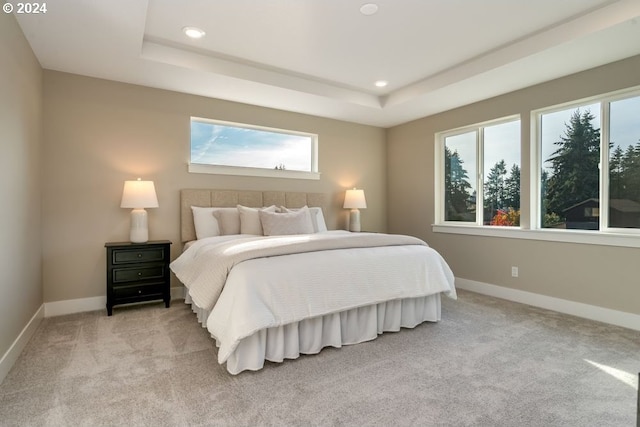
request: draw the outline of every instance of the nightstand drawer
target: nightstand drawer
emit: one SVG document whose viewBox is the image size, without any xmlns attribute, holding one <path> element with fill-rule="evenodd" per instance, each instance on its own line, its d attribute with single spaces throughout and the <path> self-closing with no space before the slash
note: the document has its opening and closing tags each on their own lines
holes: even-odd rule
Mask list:
<svg viewBox="0 0 640 427">
<path fill-rule="evenodd" d="M 153 262 L 163 261 L 165 251 L 160 247 L 156 247 L 154 248 L 149 248 L 129 250 L 117 249 L 113 251 L 113 259 L 112 261 L 113 265 L 130 263 Z"/>
<path fill-rule="evenodd" d="M 156 266 L 150 266 L 130 268 L 117 268 L 113 269 L 113 283 L 134 282 L 144 280 L 163 279 L 165 270 L 164 265 L 158 265 Z"/>
<path fill-rule="evenodd" d="M 143 297 L 147 296 L 158 295 L 162 297 L 164 291 L 163 284 L 159 284 L 141 285 L 135 284 L 137 285 L 123 286 L 113 287 L 114 298 L 119 299 L 127 298 L 132 297 Z"/>
</svg>

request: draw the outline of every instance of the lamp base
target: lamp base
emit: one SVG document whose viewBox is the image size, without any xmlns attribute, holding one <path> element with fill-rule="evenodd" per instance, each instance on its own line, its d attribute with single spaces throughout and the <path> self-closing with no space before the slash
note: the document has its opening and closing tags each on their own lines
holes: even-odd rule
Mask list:
<svg viewBox="0 0 640 427">
<path fill-rule="evenodd" d="M 356 232 L 360 232 L 361 230 L 360 217 L 360 211 L 356 208 L 352 209 L 351 209 L 350 213 L 349 222 L 349 231 Z"/>
<path fill-rule="evenodd" d="M 134 243 L 144 243 L 148 241 L 148 228 L 147 213 L 145 209 L 141 208 L 136 208 L 131 211 L 131 220 L 130 237 L 130 241 Z"/>
</svg>

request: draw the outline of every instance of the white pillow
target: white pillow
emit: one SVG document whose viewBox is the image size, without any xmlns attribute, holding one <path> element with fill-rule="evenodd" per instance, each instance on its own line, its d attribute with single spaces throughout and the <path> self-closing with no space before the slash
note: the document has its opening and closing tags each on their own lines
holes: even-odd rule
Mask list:
<svg viewBox="0 0 640 427">
<path fill-rule="evenodd" d="M 202 239 L 208 237 L 219 236 L 220 232 L 217 219 L 213 215 L 213 211 L 217 208 L 191 206 L 193 217 L 195 230 L 197 239 Z"/>
<path fill-rule="evenodd" d="M 220 232 L 220 235 L 231 235 L 240 234 L 240 218 L 239 213 L 237 207 L 232 208 L 214 208 L 213 215 L 217 220 Z"/>
<path fill-rule="evenodd" d="M 323 214 L 322 208 L 318 207 L 308 207 L 310 214 L 313 227 L 315 233 L 320 232 L 326 232 L 327 228 Z M 291 209 L 281 206 L 278 211 L 284 213 L 289 212 L 294 212 L 300 209 Z"/>
<path fill-rule="evenodd" d="M 262 225 L 265 236 L 301 234 L 313 234 L 314 230 L 309 210 L 306 206 L 297 211 L 284 213 L 266 212 L 262 210 L 258 212 Z"/>
<path fill-rule="evenodd" d="M 240 219 L 240 234 L 263 235 L 263 230 L 259 215 L 259 211 L 272 212 L 276 212 L 276 206 L 274 205 L 262 208 L 253 208 L 237 205 Z"/>
</svg>

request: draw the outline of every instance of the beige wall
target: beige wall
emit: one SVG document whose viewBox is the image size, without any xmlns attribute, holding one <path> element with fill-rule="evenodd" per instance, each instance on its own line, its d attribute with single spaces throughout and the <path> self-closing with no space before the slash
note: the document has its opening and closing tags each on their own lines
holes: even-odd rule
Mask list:
<svg viewBox="0 0 640 427">
<path fill-rule="evenodd" d="M 179 190 L 183 188 L 214 188 L 325 192 L 332 200 L 332 209 L 327 216 L 329 228 L 344 228 L 347 214 L 341 207 L 345 189 L 354 186 L 365 189 L 369 209 L 362 211 L 363 229 L 386 231 L 386 143 L 383 129 L 236 103 L 45 70 L 44 75 L 43 228 L 43 257 L 44 297 L 46 302 L 105 295 L 105 241 L 128 241 L 129 210 L 119 208 L 123 181 L 140 177 L 155 181 L 160 208 L 149 210 L 150 239 L 169 239 L 173 241 L 172 254 L 174 258 L 179 254 Z M 194 116 L 315 133 L 319 134 L 319 168 L 322 175 L 320 181 L 226 176 L 188 173 L 190 116 Z"/>
<path fill-rule="evenodd" d="M 3 205 L 0 215 L 0 290 L 0 358 L 2 357 L 43 302 L 41 265 L 40 172 L 42 89 L 42 71 L 13 15 L 0 13 L 0 197 Z"/>
<path fill-rule="evenodd" d="M 388 211 L 390 232 L 412 234 L 424 238 L 445 257 L 458 277 L 632 313 L 640 314 L 640 268 L 638 264 L 640 249 L 580 244 L 556 243 L 540 241 L 433 233 L 430 226 L 434 221 L 434 133 L 519 113 L 522 120 L 522 141 L 523 163 L 522 167 L 523 211 L 528 209 L 529 168 L 530 126 L 529 113 L 533 110 L 608 92 L 640 85 L 640 56 L 632 58 L 429 117 L 389 129 L 387 133 L 388 166 Z M 510 268 L 513 264 L 520 267 L 520 278 L 512 279 Z"/>
</svg>

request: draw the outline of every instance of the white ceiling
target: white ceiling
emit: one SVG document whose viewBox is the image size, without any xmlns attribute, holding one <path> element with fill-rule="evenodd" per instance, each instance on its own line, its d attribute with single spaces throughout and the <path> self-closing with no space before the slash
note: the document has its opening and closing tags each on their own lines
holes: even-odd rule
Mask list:
<svg viewBox="0 0 640 427">
<path fill-rule="evenodd" d="M 368 0 L 52 0 L 45 15 L 15 15 L 43 68 L 321 116 L 384 127 L 388 127 L 631 56 L 640 54 L 640 0 L 373 0 L 380 8 L 374 16 L 364 16 L 359 10 Z M 198 26 L 208 33 L 202 40 L 190 40 L 181 32 L 184 26 Z M 390 81 L 386 88 L 374 87 L 375 80 Z"/>
</svg>

